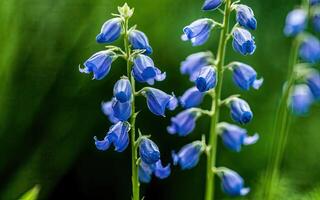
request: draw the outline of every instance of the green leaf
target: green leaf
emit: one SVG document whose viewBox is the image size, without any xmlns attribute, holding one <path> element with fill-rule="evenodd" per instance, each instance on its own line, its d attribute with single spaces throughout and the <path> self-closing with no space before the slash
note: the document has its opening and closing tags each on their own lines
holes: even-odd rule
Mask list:
<svg viewBox="0 0 320 200">
<path fill-rule="evenodd" d="M 38 185 L 36 185 L 28 191 L 24 194 L 23 194 L 21 198 L 18 199 L 22 200 L 36 200 L 38 197 L 40 190 L 40 186 Z"/>
</svg>

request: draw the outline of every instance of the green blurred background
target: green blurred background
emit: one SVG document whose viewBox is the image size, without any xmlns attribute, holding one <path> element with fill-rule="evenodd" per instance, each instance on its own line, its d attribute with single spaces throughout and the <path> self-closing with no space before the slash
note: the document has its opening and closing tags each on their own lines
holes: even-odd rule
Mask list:
<svg viewBox="0 0 320 200">
<path fill-rule="evenodd" d="M 101 81 L 92 81 L 90 76 L 79 73 L 78 66 L 95 52 L 104 48 L 95 42 L 95 37 L 103 23 L 109 18 L 111 12 L 116 12 L 117 5 L 121 5 L 126 1 L 118 0 L 1 0 L 0 5 L 0 186 L 0 199 L 9 200 L 17 198 L 36 184 L 41 185 L 40 199 L 130 199 L 131 185 L 130 152 L 129 148 L 123 153 L 117 153 L 112 150 L 101 152 L 96 149 L 93 142 L 93 136 L 103 137 L 111 124 L 100 110 L 100 103 L 111 98 L 113 85 L 120 76 L 125 73 L 125 63 L 119 59 L 112 65 L 111 74 Z M 259 132 L 262 139 L 255 145 L 244 148 L 241 153 L 234 153 L 227 150 L 219 144 L 218 157 L 218 164 L 234 169 L 241 174 L 252 189 L 250 199 L 256 199 L 253 194 L 260 189 L 259 181 L 266 164 L 267 152 L 266 148 L 271 139 L 272 122 L 286 72 L 290 43 L 290 39 L 283 37 L 282 30 L 286 13 L 300 2 L 296 0 L 282 0 L 254 1 L 245 0 L 241 1 L 254 9 L 258 22 L 258 30 L 253 32 L 256 39 L 257 49 L 253 56 L 244 57 L 234 53 L 230 44 L 227 51 L 227 62 L 235 60 L 243 61 L 255 67 L 259 74 L 265 78 L 265 83 L 260 90 L 241 93 L 250 104 L 255 115 L 253 122 L 246 127 L 250 133 Z M 183 27 L 198 18 L 207 16 L 221 18 L 217 12 L 204 13 L 200 9 L 204 1 L 186 0 L 128 0 L 129 5 L 136 8 L 130 25 L 138 24 L 138 28 L 147 34 L 154 50 L 152 57 L 158 67 L 167 72 L 167 79 L 155 85 L 168 92 L 174 91 L 179 96 L 184 90 L 192 86 L 187 77 L 180 74 L 179 69 L 180 62 L 189 54 L 203 50 L 212 49 L 214 54 L 217 47 L 218 32 L 214 32 L 205 46 L 194 48 L 180 40 Z M 314 107 L 308 116 L 294 120 L 282 170 L 285 180 L 282 199 L 306 199 L 309 192 L 316 191 L 320 183 L 319 115 L 320 111 L 319 105 Z M 205 157 L 203 156 L 198 166 L 192 170 L 182 171 L 175 166 L 169 178 L 161 181 L 154 178 L 149 185 L 142 184 L 142 193 L 149 199 L 173 199 L 196 200 L 201 199 L 204 192 L 205 174 Z M 138 119 L 138 127 L 145 133 L 150 134 L 161 150 L 164 163 L 170 162 L 171 150 L 177 150 L 185 144 L 201 137 L 209 129 L 209 122 L 206 118 L 198 121 L 196 131 L 184 138 L 169 135 L 165 130 L 172 116 L 182 109 L 167 113 L 167 118 L 160 118 L 153 115 L 147 110 L 144 99 L 138 99 L 138 109 L 143 110 Z M 228 73 L 223 88 L 223 96 L 241 92 L 233 84 Z M 228 111 L 224 110 L 221 115 L 224 120 L 230 121 Z M 218 190 L 217 199 L 229 199 Z M 203 107 L 208 107 L 210 103 L 208 97 Z M 119 40 L 116 44 L 122 45 Z"/>
</svg>

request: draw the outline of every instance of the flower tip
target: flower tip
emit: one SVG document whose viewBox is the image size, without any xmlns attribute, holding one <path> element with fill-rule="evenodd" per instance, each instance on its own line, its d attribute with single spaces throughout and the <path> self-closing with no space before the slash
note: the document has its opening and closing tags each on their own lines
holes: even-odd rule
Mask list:
<svg viewBox="0 0 320 200">
<path fill-rule="evenodd" d="M 181 36 L 181 40 L 184 41 L 188 41 L 188 38 L 186 34 L 182 34 Z"/>
<path fill-rule="evenodd" d="M 258 141 L 260 136 L 258 135 L 260 134 L 256 133 L 252 136 L 248 136 L 244 139 L 244 143 L 242 144 L 246 145 L 249 145 L 254 144 Z"/>
<path fill-rule="evenodd" d="M 255 80 L 252 87 L 257 90 L 261 87 L 264 81 L 264 79 L 262 78 Z"/>
<path fill-rule="evenodd" d="M 240 192 L 240 195 L 243 196 L 247 195 L 250 191 L 250 188 L 242 188 Z"/>
<path fill-rule="evenodd" d="M 177 165 L 179 160 L 179 156 L 174 152 L 176 151 L 172 151 L 171 155 L 172 153 L 173 165 L 176 166 Z"/>
</svg>

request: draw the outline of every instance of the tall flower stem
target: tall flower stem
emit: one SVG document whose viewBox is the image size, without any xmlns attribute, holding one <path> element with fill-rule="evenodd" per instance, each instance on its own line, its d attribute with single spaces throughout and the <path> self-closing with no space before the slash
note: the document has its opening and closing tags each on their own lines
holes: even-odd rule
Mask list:
<svg viewBox="0 0 320 200">
<path fill-rule="evenodd" d="M 290 108 L 289 110 L 288 105 L 290 96 L 290 92 L 294 83 L 294 79 L 295 75 L 294 72 L 294 68 L 297 62 L 298 52 L 300 44 L 300 40 L 299 37 L 296 37 L 293 42 L 290 54 L 288 69 L 288 75 L 287 82 L 284 88 L 282 97 L 281 97 L 275 120 L 275 123 L 273 133 L 273 139 L 271 151 L 268 164 L 264 194 L 266 200 L 270 200 L 273 199 L 274 192 L 273 189 L 273 185 L 277 183 L 278 179 L 278 171 L 280 167 L 288 137 L 291 118 Z"/>
<path fill-rule="evenodd" d="M 128 20 L 126 17 L 124 24 L 124 43 L 126 55 L 127 67 L 127 75 L 130 81 L 132 89 L 132 101 L 131 99 L 132 107 L 132 115 L 130 120 L 131 130 L 131 155 L 132 175 L 132 195 L 133 195 L 132 199 L 134 200 L 138 200 L 140 199 L 139 195 L 140 191 L 139 186 L 140 186 L 138 176 L 138 165 L 137 148 L 135 132 L 135 124 L 136 120 L 135 105 L 135 82 L 134 78 L 131 74 L 132 63 L 131 60 L 131 52 L 128 39 Z"/>
<path fill-rule="evenodd" d="M 217 135 L 216 130 L 219 119 L 220 102 L 223 79 L 223 68 L 224 64 L 226 47 L 229 33 L 229 21 L 231 10 L 231 0 L 226 0 L 225 5 L 224 12 L 224 16 L 222 28 L 220 35 L 217 57 L 216 67 L 217 67 L 218 80 L 216 88 L 214 94 L 211 111 L 215 113 L 211 117 L 210 133 L 209 138 L 209 145 L 210 147 L 207 153 L 207 168 L 206 185 L 205 200 L 212 200 L 214 197 L 214 191 L 215 187 L 214 182 L 214 173 L 212 169 L 215 167 L 216 161 L 217 139 Z"/>
</svg>

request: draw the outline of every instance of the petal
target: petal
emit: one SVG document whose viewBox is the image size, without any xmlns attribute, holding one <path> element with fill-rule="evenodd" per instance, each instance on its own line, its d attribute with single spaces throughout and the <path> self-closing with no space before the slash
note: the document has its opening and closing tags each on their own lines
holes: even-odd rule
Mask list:
<svg viewBox="0 0 320 200">
<path fill-rule="evenodd" d="M 111 144 L 107 138 L 106 136 L 104 139 L 104 140 L 99 141 L 96 136 L 94 136 L 95 144 L 97 149 L 103 151 L 107 150 L 110 146 L 110 144 Z"/>
<path fill-rule="evenodd" d="M 259 137 L 259 134 L 256 133 L 252 136 L 246 136 L 243 143 L 245 145 L 249 145 L 254 144 L 258 141 Z"/>
<path fill-rule="evenodd" d="M 257 90 L 260 88 L 264 81 L 264 79 L 262 78 L 260 79 L 258 79 L 254 81 L 252 87 Z"/>
</svg>

